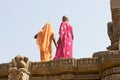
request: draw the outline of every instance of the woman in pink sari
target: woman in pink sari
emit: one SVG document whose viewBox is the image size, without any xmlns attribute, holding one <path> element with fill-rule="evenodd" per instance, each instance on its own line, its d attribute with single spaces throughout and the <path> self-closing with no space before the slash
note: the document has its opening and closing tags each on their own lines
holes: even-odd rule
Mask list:
<svg viewBox="0 0 120 80">
<path fill-rule="evenodd" d="M 62 17 L 62 22 L 60 26 L 59 33 L 59 39 L 57 43 L 58 43 L 58 45 L 54 59 L 55 60 L 62 58 L 72 58 L 73 57 L 72 52 L 73 37 L 72 26 L 67 22 L 69 21 L 67 17 L 65 16 Z"/>
</svg>

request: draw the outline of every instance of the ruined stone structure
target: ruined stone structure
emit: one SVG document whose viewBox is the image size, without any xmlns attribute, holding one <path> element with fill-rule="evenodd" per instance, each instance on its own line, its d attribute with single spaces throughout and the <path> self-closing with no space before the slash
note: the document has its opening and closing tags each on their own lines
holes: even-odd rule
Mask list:
<svg viewBox="0 0 120 80">
<path fill-rule="evenodd" d="M 111 8 L 112 18 L 112 22 L 109 22 L 108 25 L 108 34 L 111 41 L 111 45 L 106 49 L 111 50 L 118 50 L 119 48 L 119 44 L 118 46 L 120 39 L 120 0 L 110 0 L 111 2 Z"/>
<path fill-rule="evenodd" d="M 21 56 L 20 55 L 16 56 L 13 60 L 12 58 L 12 62 L 9 63 L 10 67 L 9 66 L 9 71 L 8 80 L 29 80 L 30 72 L 29 70 L 30 62 L 27 57 Z"/>
<path fill-rule="evenodd" d="M 69 59 L 65 59 L 53 60 L 46 62 L 30 62 L 28 58 L 23 56 L 16 56 L 10 63 L 6 63 L 0 64 L 0 80 L 120 80 L 120 36 L 119 38 L 120 32 L 120 0 L 111 0 L 111 6 L 112 20 L 113 21 L 108 23 L 108 35 L 110 39 L 111 43 L 111 44 L 108 48 L 107 46 L 108 51 L 104 51 L 96 52 L 93 54 L 92 58 L 87 58 L 75 59 L 73 58 Z"/>
<path fill-rule="evenodd" d="M 114 51 L 103 51 L 94 53 L 92 58 L 88 58 L 74 59 L 75 58 L 69 59 L 65 59 L 53 60 L 46 62 L 31 62 L 30 69 L 30 71 L 29 71 L 31 75 L 27 75 L 26 72 L 25 72 L 21 70 L 15 70 L 15 73 L 14 73 L 9 72 L 10 66 L 11 63 L 8 63 L 0 64 L 0 80 L 120 80 L 120 51 L 118 50 Z M 12 74 L 15 74 L 11 78 L 8 76 Z M 23 78 L 23 77 L 27 77 L 27 78 Z M 29 76 L 29 79 L 26 79 L 28 78 Z M 25 74 L 20 74 L 23 73 Z M 14 70 L 12 71 L 14 72 Z M 18 71 L 18 75 L 17 73 Z"/>
</svg>

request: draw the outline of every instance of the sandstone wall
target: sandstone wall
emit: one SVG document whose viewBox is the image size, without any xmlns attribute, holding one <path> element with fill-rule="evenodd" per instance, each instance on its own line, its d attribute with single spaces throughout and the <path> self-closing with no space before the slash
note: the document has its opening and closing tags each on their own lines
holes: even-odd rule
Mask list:
<svg viewBox="0 0 120 80">
<path fill-rule="evenodd" d="M 119 7 L 120 9 L 120 0 L 110 0 L 111 4 L 111 8 L 118 8 Z"/>
<path fill-rule="evenodd" d="M 74 59 L 75 58 L 69 59 L 65 59 L 53 60 L 46 62 L 32 62 L 31 67 L 31 71 L 30 79 L 33 80 L 120 80 L 120 51 L 116 50 L 118 51 L 103 51 L 94 53 L 93 57 L 92 58 L 88 58 Z M 9 67 L 9 63 L 4 63 L 6 64 L 0 64 L 0 80 L 7 80 L 9 72 L 8 71 Z"/>
</svg>

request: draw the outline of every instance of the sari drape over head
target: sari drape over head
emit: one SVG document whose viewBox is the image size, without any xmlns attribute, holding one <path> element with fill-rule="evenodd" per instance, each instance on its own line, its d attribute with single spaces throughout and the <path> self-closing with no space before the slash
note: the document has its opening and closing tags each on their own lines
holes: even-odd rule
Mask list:
<svg viewBox="0 0 120 80">
<path fill-rule="evenodd" d="M 52 43 L 54 32 L 51 24 L 50 23 L 46 23 L 42 29 L 37 35 L 36 42 L 37 43 L 38 47 L 40 50 L 40 55 L 41 61 L 47 61 L 51 59 L 52 57 Z"/>
</svg>

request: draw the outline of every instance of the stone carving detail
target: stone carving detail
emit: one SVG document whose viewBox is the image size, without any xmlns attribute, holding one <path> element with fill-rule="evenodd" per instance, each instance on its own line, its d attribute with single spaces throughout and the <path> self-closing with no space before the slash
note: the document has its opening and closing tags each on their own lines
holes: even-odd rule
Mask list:
<svg viewBox="0 0 120 80">
<path fill-rule="evenodd" d="M 12 69 L 11 68 L 10 73 L 8 77 L 8 80 L 29 80 L 29 73 L 27 72 L 23 69 Z"/>
<path fill-rule="evenodd" d="M 112 68 L 102 71 L 101 76 L 104 77 L 109 76 L 113 74 L 117 74 L 120 73 L 120 67 L 116 67 Z"/>
<path fill-rule="evenodd" d="M 119 50 L 119 46 L 120 34 L 120 0 L 111 0 L 111 8 L 112 18 L 112 22 L 109 22 L 108 25 L 108 35 L 111 41 L 111 45 L 108 47 L 106 48 L 109 50 Z"/>
<path fill-rule="evenodd" d="M 16 56 L 13 60 L 12 58 L 12 62 L 10 64 L 9 72 L 10 74 L 8 76 L 8 80 L 29 80 L 29 76 L 30 74 L 29 70 L 30 62 L 27 57 L 18 55 L 19 56 Z"/>
<path fill-rule="evenodd" d="M 104 77 L 104 78 L 101 79 L 103 80 L 120 80 L 120 74 L 112 74 L 112 75 Z"/>
<path fill-rule="evenodd" d="M 103 51 L 94 53 L 94 56 L 91 58 L 87 58 L 75 59 L 73 58 L 69 59 L 65 59 L 53 60 L 46 62 L 32 62 L 30 66 L 31 66 L 31 68 L 32 80 L 120 80 L 119 77 L 120 79 L 120 51 L 118 50 L 115 50 L 111 51 Z M 1 71 L 0 78 L 1 78 L 0 80 L 4 80 L 4 78 L 7 78 L 6 75 L 8 76 L 8 79 L 6 80 L 29 80 L 29 76 L 30 72 L 29 73 L 29 68 L 25 67 L 26 64 L 27 67 L 27 63 L 23 60 L 24 64 L 22 64 L 25 66 L 20 66 L 19 58 L 17 63 L 16 60 L 16 59 L 23 56 L 16 56 L 12 61 L 10 64 L 9 73 L 9 75 L 6 74 L 2 75 L 1 76 L 2 72 Z"/>
</svg>

